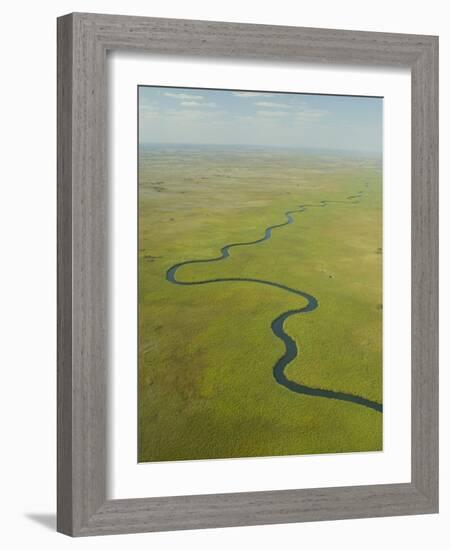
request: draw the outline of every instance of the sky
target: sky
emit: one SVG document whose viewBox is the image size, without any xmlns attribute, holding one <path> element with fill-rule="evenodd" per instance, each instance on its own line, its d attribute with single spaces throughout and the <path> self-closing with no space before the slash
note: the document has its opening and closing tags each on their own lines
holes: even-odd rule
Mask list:
<svg viewBox="0 0 450 550">
<path fill-rule="evenodd" d="M 382 98 L 288 93 L 256 92 L 139 86 L 139 143 L 206 144 L 268 146 L 340 150 L 378 153 L 382 152 Z"/>
</svg>

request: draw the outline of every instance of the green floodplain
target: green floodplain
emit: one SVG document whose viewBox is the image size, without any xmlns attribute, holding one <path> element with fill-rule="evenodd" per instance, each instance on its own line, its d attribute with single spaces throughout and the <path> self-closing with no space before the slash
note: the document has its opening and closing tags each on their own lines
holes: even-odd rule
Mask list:
<svg viewBox="0 0 450 550">
<path fill-rule="evenodd" d="M 229 257 L 221 261 L 183 265 L 176 273 L 177 280 L 190 282 L 229 278 L 245 278 L 272 281 L 313 295 L 319 303 L 315 310 L 290 317 L 283 327 L 297 345 L 298 354 L 285 368 L 285 377 L 302 385 L 357 395 L 382 404 L 382 182 L 381 159 L 331 152 L 232 147 L 140 145 L 139 164 L 139 405 L 138 462 L 371 451 L 382 450 L 382 413 L 357 404 L 334 399 L 300 394 L 283 387 L 274 379 L 273 368 L 286 349 L 270 328 L 273 320 L 284 312 L 305 306 L 306 299 L 275 287 L 240 281 L 193 285 L 176 285 L 167 280 L 166 273 L 175 264 L 189 260 L 217 258 L 225 244 L 259 240 L 267 227 L 286 222 L 285 212 L 306 204 L 319 204 L 321 200 L 342 201 L 292 214 L 295 223 L 274 229 L 270 239 L 257 244 L 232 248 Z M 346 199 L 362 191 L 359 201 Z"/>
</svg>

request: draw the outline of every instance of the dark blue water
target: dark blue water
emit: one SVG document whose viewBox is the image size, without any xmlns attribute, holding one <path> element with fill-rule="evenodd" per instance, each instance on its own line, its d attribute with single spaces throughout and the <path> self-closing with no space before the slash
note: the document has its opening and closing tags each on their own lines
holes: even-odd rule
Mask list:
<svg viewBox="0 0 450 550">
<path fill-rule="evenodd" d="M 286 222 L 270 226 L 265 229 L 264 236 L 259 239 L 252 241 L 227 244 L 220 249 L 220 255 L 214 258 L 206 259 L 189 260 L 176 264 L 168 269 L 166 273 L 166 279 L 173 284 L 190 286 L 207 284 L 236 282 L 241 283 L 253 283 L 271 286 L 302 297 L 308 302 L 301 308 L 284 312 L 271 322 L 271 327 L 273 334 L 284 343 L 285 352 L 278 360 L 273 368 L 274 379 L 282 386 L 293 392 L 307 395 L 344 401 L 367 407 L 381 413 L 383 409 L 382 404 L 370 400 L 358 395 L 311 387 L 300 384 L 287 378 L 285 372 L 286 368 L 298 354 L 297 344 L 284 330 L 284 322 L 292 316 L 314 311 L 319 305 L 317 298 L 306 292 L 292 288 L 276 282 L 259 279 L 234 277 L 230 278 L 219 278 L 196 281 L 181 281 L 176 278 L 176 273 L 182 266 L 194 264 L 215 262 L 224 260 L 230 256 L 230 249 L 234 247 L 256 245 L 271 238 L 273 230 L 294 223 L 292 214 L 304 212 L 309 208 L 318 207 L 324 207 L 331 203 L 359 203 L 364 191 L 359 191 L 356 195 L 352 195 L 341 201 L 330 201 L 324 200 L 317 204 L 301 204 L 298 209 L 285 212 Z"/>
</svg>

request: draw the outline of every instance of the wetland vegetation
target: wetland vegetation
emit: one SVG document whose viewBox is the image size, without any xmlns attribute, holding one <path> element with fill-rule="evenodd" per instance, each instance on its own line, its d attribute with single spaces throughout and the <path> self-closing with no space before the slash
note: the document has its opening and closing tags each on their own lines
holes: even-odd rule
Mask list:
<svg viewBox="0 0 450 550">
<path fill-rule="evenodd" d="M 154 461 L 368 451 L 382 450 L 382 176 L 380 155 L 260 146 L 140 144 L 139 159 L 139 462 Z"/>
</svg>

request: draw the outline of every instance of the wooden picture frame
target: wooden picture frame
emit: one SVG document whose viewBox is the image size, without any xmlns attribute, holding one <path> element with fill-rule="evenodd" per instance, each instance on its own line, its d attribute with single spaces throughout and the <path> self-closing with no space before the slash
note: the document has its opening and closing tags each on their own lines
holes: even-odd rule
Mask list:
<svg viewBox="0 0 450 550">
<path fill-rule="evenodd" d="M 366 32 L 75 13 L 58 18 L 58 484 L 57 530 L 75 536 L 281 523 L 431 513 L 438 512 L 438 37 Z M 106 151 L 106 51 L 124 49 L 155 54 L 202 56 L 341 64 L 385 65 L 411 68 L 412 96 L 412 406 L 412 478 L 410 483 L 118 500 L 107 500 L 106 408 L 108 299 L 107 295 L 108 195 Z"/>
</svg>

